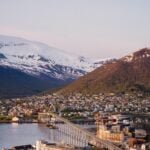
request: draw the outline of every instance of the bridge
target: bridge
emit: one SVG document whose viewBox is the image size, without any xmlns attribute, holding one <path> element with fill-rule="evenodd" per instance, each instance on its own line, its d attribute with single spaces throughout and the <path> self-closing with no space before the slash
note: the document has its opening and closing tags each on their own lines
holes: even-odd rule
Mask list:
<svg viewBox="0 0 150 150">
<path fill-rule="evenodd" d="M 95 135 L 82 128 L 78 125 L 73 123 L 66 119 L 61 117 L 58 115 L 54 113 L 50 112 L 51 113 L 39 113 L 38 118 L 40 121 L 47 122 L 48 122 L 52 119 L 50 118 L 55 118 L 55 125 L 57 128 L 57 130 L 65 134 L 69 137 L 67 142 L 65 140 L 66 144 L 70 144 L 75 146 L 77 147 L 81 147 L 83 148 L 89 146 L 87 145 L 91 145 L 99 148 L 111 150 L 120 150 L 122 149 L 112 143 L 108 141 L 97 138 Z M 62 123 L 61 127 L 60 124 L 60 123 Z"/>
</svg>

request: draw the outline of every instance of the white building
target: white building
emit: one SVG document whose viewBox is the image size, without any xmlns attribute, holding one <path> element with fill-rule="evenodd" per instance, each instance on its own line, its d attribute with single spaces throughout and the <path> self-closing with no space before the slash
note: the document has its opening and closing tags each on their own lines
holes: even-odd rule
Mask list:
<svg viewBox="0 0 150 150">
<path fill-rule="evenodd" d="M 36 150 L 74 150 L 74 147 L 72 147 L 68 145 L 63 144 L 49 143 L 45 141 L 37 141 L 36 144 Z"/>
</svg>

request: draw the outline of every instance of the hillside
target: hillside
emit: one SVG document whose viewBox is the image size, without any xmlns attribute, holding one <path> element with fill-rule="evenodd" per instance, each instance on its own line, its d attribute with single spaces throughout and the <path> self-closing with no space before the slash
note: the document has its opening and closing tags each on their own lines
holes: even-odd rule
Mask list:
<svg viewBox="0 0 150 150">
<path fill-rule="evenodd" d="M 33 76 L 31 76 L 27 74 L 16 69 L 14 69 L 7 67 L 1 67 L 0 65 L 0 98 L 4 98 L 21 97 L 31 95 L 38 93 L 47 89 L 55 87 L 59 87 L 60 85 L 64 85 L 65 83 L 66 82 L 57 79 L 51 78 L 51 81 L 50 78 L 46 79 L 37 78 Z M 70 81 L 66 81 L 67 83 Z"/>
<path fill-rule="evenodd" d="M 94 94 L 102 92 L 128 92 L 139 91 L 150 92 L 150 49 L 148 48 L 144 48 L 134 53 L 117 60 L 113 61 L 102 66 L 75 81 L 69 85 L 59 91 L 58 92 L 58 93 L 65 94 L 69 94 L 78 92 L 85 93 Z"/>
</svg>

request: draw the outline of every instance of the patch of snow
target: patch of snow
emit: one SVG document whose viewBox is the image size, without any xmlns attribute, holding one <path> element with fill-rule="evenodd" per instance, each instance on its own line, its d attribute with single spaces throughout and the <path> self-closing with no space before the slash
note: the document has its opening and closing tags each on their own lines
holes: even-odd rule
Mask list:
<svg viewBox="0 0 150 150">
<path fill-rule="evenodd" d="M 129 54 L 131 55 L 128 55 L 124 57 L 123 56 L 123 60 L 127 62 L 131 62 L 133 59 L 134 55 L 133 54 Z"/>
<path fill-rule="evenodd" d="M 150 54 L 146 54 L 146 57 L 150 57 Z"/>
</svg>

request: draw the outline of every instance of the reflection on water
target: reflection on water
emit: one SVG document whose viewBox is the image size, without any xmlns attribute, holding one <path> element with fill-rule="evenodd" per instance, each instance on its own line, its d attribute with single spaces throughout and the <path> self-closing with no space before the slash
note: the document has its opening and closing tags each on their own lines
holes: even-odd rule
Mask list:
<svg viewBox="0 0 150 150">
<path fill-rule="evenodd" d="M 19 124 L 17 123 L 13 123 L 10 125 L 13 125 L 11 126 L 15 128 L 16 127 L 17 128 Z"/>
</svg>

